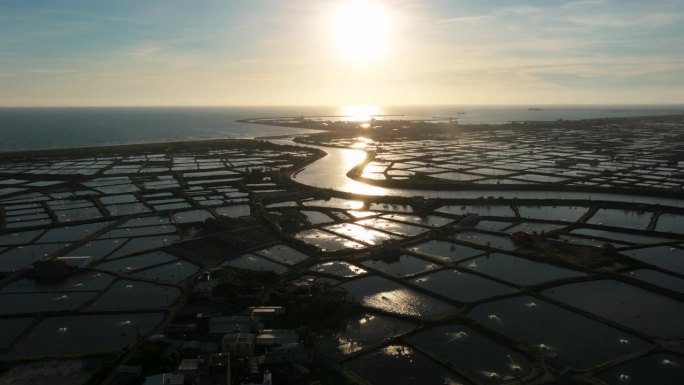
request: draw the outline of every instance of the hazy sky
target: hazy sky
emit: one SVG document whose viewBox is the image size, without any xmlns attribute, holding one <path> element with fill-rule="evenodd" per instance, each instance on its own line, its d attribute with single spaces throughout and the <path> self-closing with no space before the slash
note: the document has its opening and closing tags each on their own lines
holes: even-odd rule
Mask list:
<svg viewBox="0 0 684 385">
<path fill-rule="evenodd" d="M 0 105 L 336 105 L 366 103 L 382 105 L 422 104 L 661 103 L 684 103 L 684 0 L 591 0 L 583 1 L 525 0 L 378 0 L 369 5 L 348 5 L 346 1 L 322 0 L 110 0 L 0 0 Z"/>
</svg>

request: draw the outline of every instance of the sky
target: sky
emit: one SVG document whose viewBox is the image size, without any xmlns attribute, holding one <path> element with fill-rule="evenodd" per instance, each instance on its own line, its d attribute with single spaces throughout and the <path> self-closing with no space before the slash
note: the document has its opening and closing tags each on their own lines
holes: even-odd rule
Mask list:
<svg viewBox="0 0 684 385">
<path fill-rule="evenodd" d="M 367 0 L 213 0 L 191 1 L 167 0 L 30 0 L 1 0 L 0 5 L 0 106 L 19 106 L 334 105 L 358 104 L 405 105 L 682 104 L 684 100 L 684 4 L 683 0 Z"/>
</svg>

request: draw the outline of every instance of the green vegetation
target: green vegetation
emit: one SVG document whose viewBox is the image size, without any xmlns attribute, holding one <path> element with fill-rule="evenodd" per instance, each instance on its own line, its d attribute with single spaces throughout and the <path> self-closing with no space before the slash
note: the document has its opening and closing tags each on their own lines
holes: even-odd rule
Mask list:
<svg viewBox="0 0 684 385">
<path fill-rule="evenodd" d="M 519 247 L 516 251 L 522 254 L 527 255 L 533 258 L 540 259 L 556 264 L 587 269 L 599 268 L 619 263 L 623 264 L 629 261 L 623 258 L 610 247 L 606 248 L 601 248 L 575 244 L 567 242 L 557 241 L 541 237 L 534 237 L 533 241 L 529 244 Z"/>
</svg>

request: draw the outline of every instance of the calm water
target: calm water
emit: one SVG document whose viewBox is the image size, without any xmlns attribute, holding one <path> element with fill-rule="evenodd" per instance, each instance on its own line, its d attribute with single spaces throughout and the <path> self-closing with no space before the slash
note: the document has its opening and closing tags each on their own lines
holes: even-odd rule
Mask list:
<svg viewBox="0 0 684 385">
<path fill-rule="evenodd" d="M 0 151 L 148 142 L 222 138 L 246 138 L 271 135 L 307 132 L 303 130 L 238 123 L 234 120 L 255 117 L 310 116 L 340 115 L 345 113 L 345 108 L 329 107 L 180 107 L 173 108 L 151 107 L 134 108 L 0 108 Z M 671 114 L 678 111 L 684 112 L 684 106 L 556 106 L 554 110 L 529 111 L 528 106 L 508 107 L 438 106 L 370 108 L 373 113 L 404 115 L 402 119 L 424 119 L 457 117 L 460 122 L 467 124 L 494 124 L 514 120 L 542 120 L 577 119 Z"/>
</svg>

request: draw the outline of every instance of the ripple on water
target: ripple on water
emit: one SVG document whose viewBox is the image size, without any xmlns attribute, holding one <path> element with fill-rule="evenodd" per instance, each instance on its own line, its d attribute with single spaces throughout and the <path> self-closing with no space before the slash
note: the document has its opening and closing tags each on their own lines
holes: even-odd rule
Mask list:
<svg viewBox="0 0 684 385">
<path fill-rule="evenodd" d="M 380 309 L 388 312 L 417 317 L 423 317 L 433 319 L 442 317 L 453 311 L 454 307 L 437 299 L 415 291 L 388 279 L 375 276 L 371 276 L 344 283 L 340 286 L 348 291 L 348 296 L 356 300 L 363 305 L 372 308 Z"/>
</svg>

